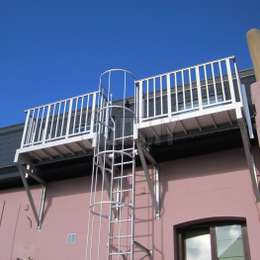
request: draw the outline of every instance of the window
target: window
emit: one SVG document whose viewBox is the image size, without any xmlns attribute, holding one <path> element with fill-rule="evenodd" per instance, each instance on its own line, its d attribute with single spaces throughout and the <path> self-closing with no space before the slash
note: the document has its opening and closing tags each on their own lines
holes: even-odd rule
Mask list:
<svg viewBox="0 0 260 260">
<path fill-rule="evenodd" d="M 177 248 L 176 260 L 250 260 L 249 255 L 247 236 L 245 222 L 243 221 L 217 221 L 197 224 L 191 224 L 181 227 L 176 227 L 176 250 Z"/>
</svg>

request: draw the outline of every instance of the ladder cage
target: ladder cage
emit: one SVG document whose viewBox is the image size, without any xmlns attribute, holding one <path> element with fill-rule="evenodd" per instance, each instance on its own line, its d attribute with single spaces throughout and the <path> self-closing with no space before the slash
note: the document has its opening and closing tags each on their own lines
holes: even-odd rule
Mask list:
<svg viewBox="0 0 260 260">
<path fill-rule="evenodd" d="M 135 160 L 136 152 L 134 136 L 135 107 L 127 102 L 127 97 L 135 95 L 129 92 L 134 89 L 134 77 L 132 73 L 128 71 L 120 69 L 112 69 L 101 74 L 99 83 L 100 101 L 97 116 L 97 128 L 96 143 L 93 160 L 93 168 L 91 186 L 90 203 L 86 244 L 86 259 L 134 259 L 134 221 L 135 199 Z M 115 96 L 111 95 L 116 92 Z"/>
</svg>

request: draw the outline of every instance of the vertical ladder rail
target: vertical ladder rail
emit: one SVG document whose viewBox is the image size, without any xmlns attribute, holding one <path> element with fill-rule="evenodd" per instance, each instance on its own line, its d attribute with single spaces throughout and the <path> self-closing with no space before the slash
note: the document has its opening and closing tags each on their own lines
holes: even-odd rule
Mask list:
<svg viewBox="0 0 260 260">
<path fill-rule="evenodd" d="M 134 134 L 135 116 L 135 111 L 130 108 L 126 101 L 127 96 L 128 78 L 131 73 L 125 70 L 117 69 L 107 71 L 101 75 L 100 86 L 100 93 L 106 93 L 98 109 L 97 118 L 96 144 L 94 148 L 93 170 L 92 175 L 90 201 L 88 225 L 88 230 L 86 246 L 86 256 L 85 260 L 99 260 L 103 259 L 114 260 L 135 260 L 135 247 L 137 247 L 151 257 L 151 251 L 135 240 L 135 171 L 136 145 Z M 120 86 L 123 97 L 121 103 L 113 103 L 112 96 L 112 82 L 114 73 L 120 73 L 124 76 Z M 108 236 L 105 244 L 105 229 L 101 229 L 107 224 Z M 104 77 L 108 81 L 104 86 Z M 134 88 L 134 80 L 132 80 L 133 86 Z M 106 189 L 107 194 L 103 193 Z M 105 87 L 109 90 L 106 92 Z M 106 244 L 107 250 L 104 249 Z M 118 128 L 119 124 L 122 128 Z"/>
</svg>

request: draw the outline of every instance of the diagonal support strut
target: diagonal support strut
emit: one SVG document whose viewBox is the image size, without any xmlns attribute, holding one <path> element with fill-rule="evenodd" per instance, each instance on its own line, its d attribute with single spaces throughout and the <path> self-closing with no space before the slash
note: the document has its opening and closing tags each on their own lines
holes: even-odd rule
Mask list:
<svg viewBox="0 0 260 260">
<path fill-rule="evenodd" d="M 156 215 L 158 218 L 160 213 L 159 196 L 159 182 L 158 178 L 159 172 L 159 166 L 149 152 L 144 149 L 140 143 L 141 142 L 137 142 L 137 146 L 138 154 L 140 158 L 142 166 L 144 170 L 145 176 L 148 186 L 151 196 L 154 208 L 155 208 Z M 146 159 L 153 165 L 156 171 L 156 178 L 155 182 L 156 186 L 154 187 L 153 183 L 149 175 L 149 171 L 148 166 Z"/>
<path fill-rule="evenodd" d="M 250 143 L 248 133 L 244 119 L 243 118 L 238 119 L 238 126 L 239 124 L 241 134 L 244 151 L 247 162 L 249 168 L 252 184 L 254 192 L 256 197 L 256 201 L 259 202 L 260 200 L 259 186 L 258 185 L 257 175 L 255 162 Z"/>
<path fill-rule="evenodd" d="M 18 161 L 17 166 L 18 169 L 29 201 L 30 205 L 32 209 L 35 220 L 36 220 L 37 226 L 40 230 L 42 224 L 44 209 L 45 205 L 46 195 L 47 185 L 45 181 L 43 180 L 33 172 L 32 171 L 31 169 L 27 169 L 25 165 Z M 38 211 L 29 185 L 27 180 L 29 176 L 40 184 L 42 188 L 41 193 L 39 209 Z"/>
</svg>

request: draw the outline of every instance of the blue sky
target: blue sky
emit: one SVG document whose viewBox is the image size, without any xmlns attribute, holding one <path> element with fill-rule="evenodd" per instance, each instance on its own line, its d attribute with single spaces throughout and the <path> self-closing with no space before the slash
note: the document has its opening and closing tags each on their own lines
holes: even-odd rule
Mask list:
<svg viewBox="0 0 260 260">
<path fill-rule="evenodd" d="M 33 106 L 46 103 L 97 89 L 98 77 L 101 72 L 112 67 L 120 67 L 129 69 L 135 73 L 138 78 L 167 71 L 221 57 L 233 55 L 237 56 L 240 69 L 250 67 L 251 63 L 246 43 L 246 31 L 253 27 L 260 27 L 260 0 L 251 0 L 179 1 L 175 0 L 169 1 L 133 1 L 86 1 L 47 0 L 43 1 L 11 0 L 1 2 L 0 17 L 0 127 L 22 122 L 24 118 L 23 110 Z"/>
</svg>

